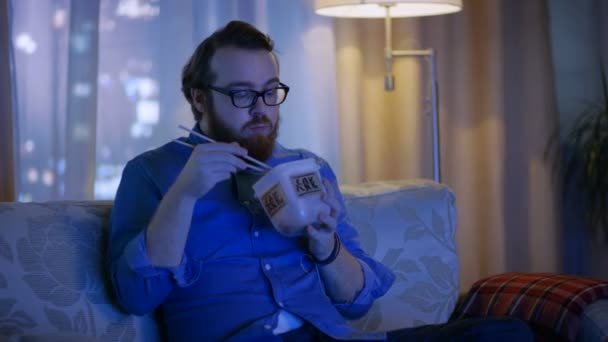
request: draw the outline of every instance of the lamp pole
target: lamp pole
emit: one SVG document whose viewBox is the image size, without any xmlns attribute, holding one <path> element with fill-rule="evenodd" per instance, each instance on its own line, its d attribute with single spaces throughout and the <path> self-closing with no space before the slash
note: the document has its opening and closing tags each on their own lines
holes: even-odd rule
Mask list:
<svg viewBox="0 0 608 342">
<path fill-rule="evenodd" d="M 391 4 L 382 5 L 385 9 L 385 47 L 384 51 L 385 57 L 385 69 L 384 86 L 385 90 L 390 91 L 394 90 L 394 76 L 392 72 L 392 66 L 393 58 L 402 57 L 425 57 L 430 59 L 431 67 L 430 75 L 431 81 L 432 124 L 433 168 L 433 179 L 437 182 L 441 181 L 439 137 L 438 102 L 438 86 L 436 70 L 436 63 L 435 54 L 433 49 L 412 50 L 392 50 L 392 33 L 390 11 Z"/>
</svg>

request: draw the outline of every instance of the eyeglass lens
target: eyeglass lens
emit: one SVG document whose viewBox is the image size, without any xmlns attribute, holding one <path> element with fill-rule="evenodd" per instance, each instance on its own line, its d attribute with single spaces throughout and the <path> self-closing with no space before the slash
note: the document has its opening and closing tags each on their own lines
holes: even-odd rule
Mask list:
<svg viewBox="0 0 608 342">
<path fill-rule="evenodd" d="M 262 97 L 265 104 L 272 106 L 280 104 L 285 100 L 286 96 L 286 92 L 284 88 L 273 88 L 275 89 L 270 89 L 261 94 L 251 90 L 247 90 L 237 91 L 232 93 L 232 98 L 235 106 L 240 107 L 249 107 L 254 105 L 258 99 L 258 97 Z"/>
</svg>

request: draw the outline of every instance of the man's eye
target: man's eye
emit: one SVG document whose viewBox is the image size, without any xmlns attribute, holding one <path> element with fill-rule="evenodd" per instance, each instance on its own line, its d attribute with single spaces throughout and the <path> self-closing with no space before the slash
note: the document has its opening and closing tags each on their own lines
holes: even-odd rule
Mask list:
<svg viewBox="0 0 608 342">
<path fill-rule="evenodd" d="M 272 89 L 266 90 L 264 95 L 267 96 L 272 96 L 276 95 L 277 91 L 276 87 L 275 89 Z"/>
<path fill-rule="evenodd" d="M 245 99 L 251 97 L 251 92 L 249 91 L 236 91 L 232 93 L 232 96 L 237 99 Z"/>
</svg>

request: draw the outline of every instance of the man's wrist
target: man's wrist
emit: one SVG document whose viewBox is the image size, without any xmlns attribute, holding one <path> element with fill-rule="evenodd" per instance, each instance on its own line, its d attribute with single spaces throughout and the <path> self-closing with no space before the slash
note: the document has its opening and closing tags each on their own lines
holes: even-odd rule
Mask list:
<svg viewBox="0 0 608 342">
<path fill-rule="evenodd" d="M 171 186 L 167 192 L 166 197 L 170 197 L 174 200 L 185 202 L 191 202 L 193 203 L 197 201 L 199 197 L 194 194 L 189 187 L 181 183 L 178 178 Z"/>
<path fill-rule="evenodd" d="M 334 240 L 333 248 L 330 254 L 326 258 L 322 259 L 318 259 L 317 257 L 313 256 L 313 260 L 317 265 L 324 266 L 329 264 L 333 262 L 338 256 L 340 252 L 341 248 L 341 243 L 337 233 L 334 232 L 333 237 L 334 237 L 333 242 Z"/>
</svg>

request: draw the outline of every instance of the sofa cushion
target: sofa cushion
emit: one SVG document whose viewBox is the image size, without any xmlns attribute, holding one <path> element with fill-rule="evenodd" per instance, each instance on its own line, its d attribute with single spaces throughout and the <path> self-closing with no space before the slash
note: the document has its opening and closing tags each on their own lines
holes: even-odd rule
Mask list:
<svg viewBox="0 0 608 342">
<path fill-rule="evenodd" d="M 397 275 L 396 281 L 387 294 L 376 301 L 367 315 L 354 323 L 362 329 L 376 331 L 383 331 L 429 324 L 442 323 L 447 321 L 455 306 L 458 296 L 458 260 L 455 243 L 456 217 L 455 199 L 451 191 L 446 186 L 429 181 L 419 180 L 383 182 L 341 186 L 350 220 L 358 230 L 363 248 L 371 255 L 391 268 Z"/>
<path fill-rule="evenodd" d="M 564 340 L 573 341 L 577 337 L 585 309 L 594 302 L 608 297 L 608 281 L 570 275 L 543 273 L 519 273 L 515 272 L 491 276 L 478 280 L 473 286 L 462 303 L 454 313 L 454 318 L 461 318 L 495 316 L 506 316 L 518 318 L 526 321 L 539 333 L 545 338 L 550 331 L 555 336 Z"/>
<path fill-rule="evenodd" d="M 16 337 L 21 336 L 83 336 L 95 337 L 100 341 L 153 341 L 158 340 L 158 330 L 152 318 L 127 315 L 119 311 L 111 299 L 107 279 L 104 275 L 104 266 L 107 223 L 111 206 L 111 202 L 50 202 L 46 203 L 0 203 L 0 336 Z"/>
</svg>

